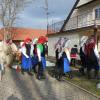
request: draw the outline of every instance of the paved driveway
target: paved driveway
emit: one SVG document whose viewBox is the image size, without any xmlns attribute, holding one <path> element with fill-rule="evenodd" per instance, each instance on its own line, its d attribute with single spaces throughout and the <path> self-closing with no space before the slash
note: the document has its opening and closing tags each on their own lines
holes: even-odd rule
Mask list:
<svg viewBox="0 0 100 100">
<path fill-rule="evenodd" d="M 4 81 L 0 82 L 0 100 L 99 100 L 94 97 L 90 95 L 89 95 L 86 93 L 71 85 L 65 82 L 64 81 L 60 82 L 46 74 L 46 79 L 41 81 L 40 81 L 35 78 L 35 76 L 29 76 L 26 72 L 25 75 L 20 74 L 22 73 L 17 73 L 16 71 L 8 69 L 6 69 L 6 73 L 4 77 L 3 76 L 3 80 Z"/>
</svg>

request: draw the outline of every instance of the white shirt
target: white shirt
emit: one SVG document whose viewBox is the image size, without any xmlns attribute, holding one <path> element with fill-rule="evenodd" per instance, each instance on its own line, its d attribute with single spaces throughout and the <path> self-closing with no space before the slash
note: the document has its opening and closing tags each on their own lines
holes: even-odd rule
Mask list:
<svg viewBox="0 0 100 100">
<path fill-rule="evenodd" d="M 28 58 L 30 57 L 26 54 L 26 47 L 24 45 L 20 50 L 25 57 Z"/>
<path fill-rule="evenodd" d="M 97 49 L 97 45 L 95 45 L 94 52 L 97 58 L 99 59 L 99 53 Z"/>
</svg>

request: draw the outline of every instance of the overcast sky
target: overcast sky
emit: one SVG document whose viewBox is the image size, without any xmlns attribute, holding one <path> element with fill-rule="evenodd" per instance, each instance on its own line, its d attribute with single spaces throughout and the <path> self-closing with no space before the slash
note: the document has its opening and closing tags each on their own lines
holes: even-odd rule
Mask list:
<svg viewBox="0 0 100 100">
<path fill-rule="evenodd" d="M 19 27 L 34 28 L 45 29 L 46 27 L 46 13 L 44 9 L 42 8 L 45 7 L 45 0 L 35 0 L 32 4 L 28 5 L 30 6 L 24 9 L 24 10 L 20 15 L 20 19 L 21 20 L 17 21 L 17 25 L 15 25 Z M 74 4 L 75 0 L 48 0 L 49 17 L 49 21 L 50 25 L 52 23 L 66 19 L 67 16 L 69 12 L 72 8 L 73 4 Z"/>
</svg>

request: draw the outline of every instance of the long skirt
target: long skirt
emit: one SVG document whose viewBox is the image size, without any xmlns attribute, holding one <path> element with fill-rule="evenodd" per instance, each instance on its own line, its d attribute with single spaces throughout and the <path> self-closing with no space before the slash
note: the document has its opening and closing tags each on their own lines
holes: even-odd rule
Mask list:
<svg viewBox="0 0 100 100">
<path fill-rule="evenodd" d="M 33 58 L 32 56 L 32 66 L 35 67 L 38 63 L 38 56 L 36 55 L 35 54 Z"/>
<path fill-rule="evenodd" d="M 26 70 L 30 70 L 32 67 L 32 58 L 31 57 L 27 58 L 22 54 L 22 69 Z"/>
<path fill-rule="evenodd" d="M 44 71 L 46 68 L 46 61 L 45 57 L 41 57 L 42 65 Z"/>
<path fill-rule="evenodd" d="M 67 58 L 63 58 L 63 72 L 66 73 L 71 71 L 70 64 L 70 63 Z"/>
</svg>

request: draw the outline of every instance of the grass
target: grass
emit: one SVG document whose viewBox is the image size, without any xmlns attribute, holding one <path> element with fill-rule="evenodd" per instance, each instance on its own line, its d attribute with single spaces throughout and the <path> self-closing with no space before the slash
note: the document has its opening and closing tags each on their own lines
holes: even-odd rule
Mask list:
<svg viewBox="0 0 100 100">
<path fill-rule="evenodd" d="M 100 96 L 100 89 L 97 89 L 97 83 L 100 83 L 100 78 L 99 80 L 95 79 L 87 79 L 87 77 L 86 76 L 82 76 L 78 73 L 80 72 L 74 71 L 73 72 L 73 78 L 72 79 L 66 78 L 68 77 L 65 78 L 66 80 L 71 82 L 74 83 L 74 84 L 79 86 L 87 90 L 92 93 L 98 95 L 96 96 Z"/>
<path fill-rule="evenodd" d="M 74 78 L 70 79 L 68 78 L 66 74 L 65 80 L 66 78 L 66 80 L 71 82 L 74 83 L 74 84 L 79 86 L 94 94 L 98 96 L 100 96 L 100 89 L 97 89 L 97 83 L 100 83 L 100 80 L 94 79 L 87 79 L 87 77 L 85 76 L 79 75 L 81 74 L 77 71 L 79 70 L 74 70 L 72 71 L 73 77 Z M 52 76 L 54 72 L 53 69 L 55 68 L 50 67 L 52 68 L 48 68 L 48 73 Z M 78 66 L 77 69 L 79 68 Z M 75 67 L 74 69 L 76 69 Z M 72 68 L 73 70 L 73 67 Z"/>
</svg>

